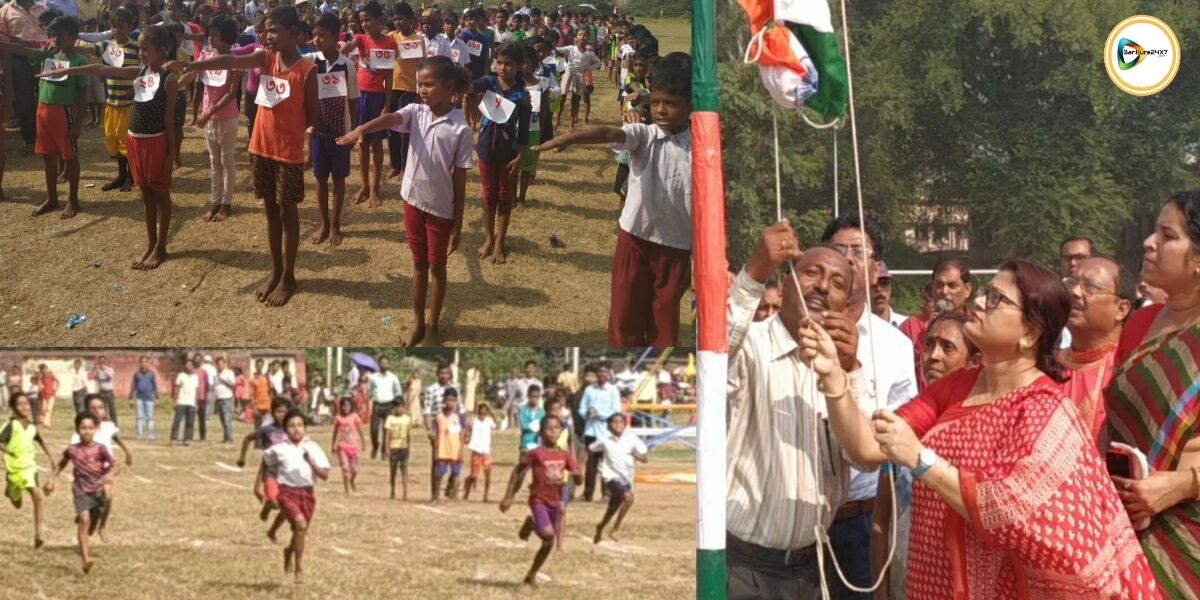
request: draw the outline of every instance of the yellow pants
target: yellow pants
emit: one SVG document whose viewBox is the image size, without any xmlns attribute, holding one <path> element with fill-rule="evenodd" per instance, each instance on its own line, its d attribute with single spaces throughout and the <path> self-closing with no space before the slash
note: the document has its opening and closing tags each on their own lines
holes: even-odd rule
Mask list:
<svg viewBox="0 0 1200 600">
<path fill-rule="evenodd" d="M 107 152 L 111 156 L 127 156 L 125 141 L 131 118 L 133 108 L 132 104 L 124 107 L 105 106 L 103 125 Z"/>
</svg>

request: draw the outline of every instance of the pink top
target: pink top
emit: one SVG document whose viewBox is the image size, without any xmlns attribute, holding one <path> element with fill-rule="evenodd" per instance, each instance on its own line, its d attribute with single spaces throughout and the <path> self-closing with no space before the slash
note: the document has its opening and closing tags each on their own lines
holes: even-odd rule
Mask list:
<svg viewBox="0 0 1200 600">
<path fill-rule="evenodd" d="M 241 79 L 242 71 L 232 70 L 226 72 L 226 76 L 224 84 L 220 86 L 210 86 L 206 83 L 204 84 L 203 103 L 202 108 L 204 112 L 209 113 L 214 105 Z M 233 99 L 217 112 L 211 114 L 211 120 L 224 120 L 237 118 L 239 114 L 237 100 Z M 202 57 L 207 58 L 216 56 L 215 52 Z"/>
<path fill-rule="evenodd" d="M 253 68 L 248 71 L 248 75 L 246 88 L 246 92 L 252 94 L 257 93 L 261 74 L 261 70 L 257 68 Z M 256 42 L 246 45 L 233 48 L 230 53 L 238 56 L 249 55 L 263 47 Z"/>
<path fill-rule="evenodd" d="M 351 413 L 348 415 L 338 415 L 335 419 L 335 429 L 337 432 L 337 444 L 339 448 L 349 448 L 358 449 L 358 445 L 361 427 L 363 422 L 357 413 Z"/>
</svg>

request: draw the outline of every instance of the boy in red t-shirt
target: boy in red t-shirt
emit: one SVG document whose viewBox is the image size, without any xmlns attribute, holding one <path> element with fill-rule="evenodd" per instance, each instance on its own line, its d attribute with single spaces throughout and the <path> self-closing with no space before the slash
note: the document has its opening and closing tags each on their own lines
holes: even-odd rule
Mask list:
<svg viewBox="0 0 1200 600">
<path fill-rule="evenodd" d="M 540 422 L 540 446 L 522 455 L 510 478 L 507 493 L 500 505 L 500 510 L 505 513 L 511 506 L 518 490 L 525 470 L 532 470 L 533 474 L 529 500 L 532 515 L 525 520 L 519 532 L 519 537 L 525 541 L 534 531 L 542 541 L 523 583 L 536 588 L 536 575 L 553 549 L 555 539 L 559 532 L 561 504 L 561 491 L 564 484 L 564 475 L 569 472 L 576 486 L 582 484 L 583 479 L 574 456 L 570 451 L 557 448 L 557 440 L 564 428 L 560 416 L 546 415 Z"/>
</svg>

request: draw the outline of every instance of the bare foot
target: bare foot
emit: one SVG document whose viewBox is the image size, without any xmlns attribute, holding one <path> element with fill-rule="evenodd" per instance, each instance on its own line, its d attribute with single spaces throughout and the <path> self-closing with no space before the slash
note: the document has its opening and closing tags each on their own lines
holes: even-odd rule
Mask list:
<svg viewBox="0 0 1200 600">
<path fill-rule="evenodd" d="M 294 584 L 303 584 L 304 582 L 303 571 L 300 569 L 296 569 L 294 575 Z"/>
<path fill-rule="evenodd" d="M 83 562 L 82 569 L 84 574 L 88 574 L 90 571 L 94 563 L 91 559 Z"/>
<path fill-rule="evenodd" d="M 127 178 L 124 183 L 120 188 L 121 191 L 126 193 L 132 191 L 132 178 Z"/>
<path fill-rule="evenodd" d="M 613 529 L 609 531 L 608 536 L 609 539 L 614 542 L 619 542 L 618 537 L 617 539 L 616 535 L 618 531 L 617 529 Z"/>
<path fill-rule="evenodd" d="M 273 545 L 278 545 L 277 531 L 273 528 L 268 530 L 266 534 L 268 539 L 270 540 Z"/>
<path fill-rule="evenodd" d="M 167 257 L 167 253 L 165 249 L 157 248 L 141 262 L 140 269 L 143 270 L 151 270 L 157 268 Z"/>
<path fill-rule="evenodd" d="M 216 214 L 218 208 L 217 204 L 210 207 L 208 212 L 203 215 L 203 220 L 207 222 L 211 222 Z"/>
<path fill-rule="evenodd" d="M 60 215 L 60 219 L 68 219 L 72 218 L 78 214 L 79 209 L 78 202 L 76 201 L 74 202 L 69 202 Z"/>
<path fill-rule="evenodd" d="M 431 327 L 426 330 L 424 339 L 421 344 L 421 346 L 428 347 L 442 347 L 442 342 L 437 328 Z"/>
<path fill-rule="evenodd" d="M 597 544 L 601 543 L 603 530 L 598 527 L 594 536 L 593 543 Z"/>
<path fill-rule="evenodd" d="M 532 588 L 537 588 L 538 586 L 536 582 L 536 578 L 534 575 L 530 575 L 523 579 L 523 584 Z"/>
<path fill-rule="evenodd" d="M 142 264 L 154 253 L 154 247 L 149 247 L 143 255 L 132 263 L 131 268 L 138 270 L 143 270 Z"/>
<path fill-rule="evenodd" d="M 231 215 L 231 206 L 227 204 L 222 204 L 213 215 L 211 221 L 214 222 L 223 222 Z"/>
<path fill-rule="evenodd" d="M 284 567 L 285 573 L 292 573 L 293 571 L 292 561 L 293 553 L 290 545 L 283 549 L 284 561 Z"/>
<path fill-rule="evenodd" d="M 492 256 L 492 264 L 506 264 L 506 250 L 503 244 L 498 244 Z"/>
<path fill-rule="evenodd" d="M 320 244 L 327 240 L 329 236 L 329 228 L 327 225 L 323 225 L 319 231 L 311 237 L 311 242 L 314 244 Z"/>
<path fill-rule="evenodd" d="M 494 240 L 490 238 L 485 240 L 484 245 L 481 245 L 477 252 L 478 259 L 483 259 L 487 257 L 493 253 L 494 244 Z"/>
<path fill-rule="evenodd" d="M 47 200 L 32 212 L 32 216 L 40 216 L 58 209 L 60 205 L 57 200 Z"/>
<path fill-rule="evenodd" d="M 392 169 L 389 173 L 387 177 L 388 180 L 393 180 L 403 175 L 403 171 L 395 169 Z"/>
<path fill-rule="evenodd" d="M 256 293 L 256 299 L 260 302 L 264 302 L 267 298 L 277 286 L 282 275 L 276 275 L 272 274 L 264 284 Z"/>
<path fill-rule="evenodd" d="M 7 199 L 3 191 L 4 190 L 0 190 L 0 201 L 4 201 Z"/>
<path fill-rule="evenodd" d="M 266 305 L 272 307 L 279 307 L 285 305 L 296 291 L 296 284 L 295 280 L 282 279 L 279 283 L 272 291 L 265 301 Z"/>
<path fill-rule="evenodd" d="M 401 343 L 401 347 L 414 347 L 420 344 L 424 339 L 426 335 L 426 331 L 423 323 L 417 323 L 407 336 Z"/>
<path fill-rule="evenodd" d="M 363 187 L 356 193 L 352 199 L 352 204 L 361 204 L 367 200 L 368 196 L 368 191 L 367 187 Z"/>
<path fill-rule="evenodd" d="M 331 246 L 335 247 L 340 245 L 343 239 L 340 230 L 335 229 L 330 232 L 329 242 Z"/>
<path fill-rule="evenodd" d="M 98 536 L 101 542 L 105 544 L 109 543 L 109 539 L 108 537 L 106 528 L 98 528 Z"/>
<path fill-rule="evenodd" d="M 378 190 L 372 190 L 369 194 L 367 204 L 368 208 L 377 208 L 381 206 L 382 202 Z"/>
</svg>

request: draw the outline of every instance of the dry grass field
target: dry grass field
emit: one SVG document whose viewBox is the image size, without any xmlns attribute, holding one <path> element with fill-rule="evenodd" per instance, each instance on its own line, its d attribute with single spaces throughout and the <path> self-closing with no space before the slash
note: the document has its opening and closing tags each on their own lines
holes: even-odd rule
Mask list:
<svg viewBox="0 0 1200 600">
<path fill-rule="evenodd" d="M 694 487 L 638 483 L 637 504 L 629 515 L 619 541 L 593 545 L 590 537 L 604 505 L 579 503 L 570 506 L 565 551 L 552 553 L 537 591 L 520 587 L 536 545 L 518 541 L 515 531 L 528 513 L 523 493 L 507 515 L 496 508 L 516 456 L 516 432 L 499 433 L 491 501 L 484 505 L 474 493 L 471 501 L 428 505 L 429 451 L 422 431 L 414 431 L 410 503 L 387 500 L 387 464 L 364 457 L 357 496 L 343 496 L 338 469 L 317 490 L 317 511 L 309 537 L 304 585 L 295 585 L 281 570 L 281 548 L 267 541 L 251 488 L 257 452 L 242 473 L 235 469 L 236 450 L 220 444 L 167 447 L 170 413 L 160 407 L 158 421 L 158 443 L 133 441 L 133 417 L 123 405 L 121 422 L 134 454 L 134 467 L 118 475 L 110 543 L 93 546 L 95 566 L 89 576 L 82 574 L 75 544 L 69 477 L 64 475 L 47 505 L 47 544 L 41 551 L 32 551 L 32 516 L 28 505 L 18 513 L 6 501 L 0 509 L 0 597 L 13 599 L 120 598 L 124 599 L 255 598 L 547 598 L 564 599 L 629 598 L 660 600 L 694 597 Z M 653 450 L 644 471 L 694 471 L 694 454 L 682 448 Z M 44 434 L 53 451 L 59 453 L 68 439 L 67 419 L 56 415 L 55 426 Z M 310 428 L 311 437 L 328 448 L 330 428 Z M 209 438 L 220 440 L 220 425 L 210 419 Z M 236 423 L 238 438 L 250 430 L 246 424 Z"/>
<path fill-rule="evenodd" d="M 41 158 L 22 154 L 20 137 L 12 130 L 4 138 L 8 161 L 4 180 L 7 200 L 0 203 L 0 222 L 6 223 L 0 246 L 5 266 L 5 285 L 0 287 L 0 320 L 5 344 L 51 346 L 395 345 L 411 324 L 411 257 L 404 240 L 399 182 L 385 183 L 383 207 L 347 206 L 343 214 L 344 243 L 336 248 L 308 242 L 319 224 L 311 172 L 305 175 L 309 190 L 300 211 L 302 239 L 297 261 L 298 293 L 285 308 L 268 308 L 254 301 L 253 293 L 267 277 L 269 265 L 261 205 L 250 193 L 248 157 L 239 158 L 233 218 L 223 223 L 205 223 L 210 171 L 202 130 L 185 128 L 182 169 L 175 171 L 174 212 L 167 262 L 152 272 L 133 271 L 129 264 L 144 251 L 145 235 L 139 193 L 101 192 L 99 188 L 111 178 L 115 164 L 105 155 L 100 128 L 85 129 L 81 139 L 81 214 L 65 221 L 55 214 L 34 218 L 29 214 L 45 197 Z M 448 295 L 443 317 L 443 342 L 454 345 L 603 345 L 606 340 L 611 258 L 616 241 L 618 201 L 611 188 L 616 169 L 615 155 L 606 147 L 575 147 L 542 158 L 538 183 L 530 188 L 528 206 L 514 210 L 510 231 L 508 264 L 498 266 L 476 258 L 475 250 L 483 241 L 480 184 L 476 169 L 469 174 L 461 251 L 450 258 Z M 688 23 L 684 21 L 647 22 L 665 53 L 690 48 Z M 598 74 L 592 123 L 617 125 L 618 111 L 614 85 Z M 692 344 L 691 293 L 684 297 L 681 347 Z M 359 187 L 356 157 L 346 193 L 351 197 Z M 85 325 L 68 330 L 65 322 L 75 313 L 88 316 Z M 566 248 L 550 248 L 551 232 L 565 240 Z M 246 148 L 245 127 L 239 131 L 239 148 Z"/>
</svg>

